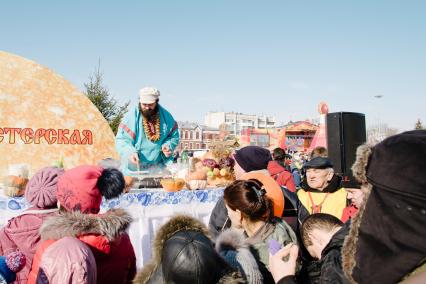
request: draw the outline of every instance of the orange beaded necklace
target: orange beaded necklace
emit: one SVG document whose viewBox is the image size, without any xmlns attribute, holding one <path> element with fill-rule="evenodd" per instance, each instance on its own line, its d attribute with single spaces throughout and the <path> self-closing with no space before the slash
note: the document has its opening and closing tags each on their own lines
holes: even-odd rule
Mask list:
<svg viewBox="0 0 426 284">
<path fill-rule="evenodd" d="M 146 137 L 151 141 L 154 142 L 158 141 L 160 138 L 160 119 L 158 115 L 156 115 L 154 121 L 152 122 L 148 121 L 144 116 L 143 119 L 143 126 Z"/>
</svg>

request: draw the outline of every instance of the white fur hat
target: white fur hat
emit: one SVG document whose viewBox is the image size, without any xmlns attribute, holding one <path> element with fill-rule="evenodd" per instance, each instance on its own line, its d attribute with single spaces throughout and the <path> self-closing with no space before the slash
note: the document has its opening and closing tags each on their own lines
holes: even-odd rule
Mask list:
<svg viewBox="0 0 426 284">
<path fill-rule="evenodd" d="M 140 99 L 140 103 L 145 104 L 149 104 L 153 103 L 159 98 L 160 94 L 160 93 L 156 88 L 150 87 L 145 87 L 141 89 L 140 89 L 139 93 Z"/>
</svg>

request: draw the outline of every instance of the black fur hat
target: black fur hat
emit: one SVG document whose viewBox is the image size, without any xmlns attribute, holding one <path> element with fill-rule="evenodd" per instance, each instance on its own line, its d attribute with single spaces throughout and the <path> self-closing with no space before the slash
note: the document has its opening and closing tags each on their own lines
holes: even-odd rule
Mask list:
<svg viewBox="0 0 426 284">
<path fill-rule="evenodd" d="M 369 183 L 382 189 L 387 190 L 414 197 L 417 196 L 424 199 L 426 198 L 426 180 L 425 176 L 426 166 L 426 130 L 415 130 L 392 136 L 379 143 L 373 147 L 366 145 L 360 146 L 357 152 L 357 158 L 352 168 L 354 176 L 362 183 Z"/>
<path fill-rule="evenodd" d="M 388 138 L 373 147 L 366 145 L 360 146 L 357 150 L 357 157 L 352 169 L 354 176 L 365 186 L 366 194 L 358 213 L 352 221 L 350 232 L 346 238 L 342 253 L 343 267 L 346 275 L 352 283 L 398 283 L 407 275 L 425 262 L 426 244 L 425 240 L 426 230 L 425 222 L 426 212 L 426 130 L 417 130 L 402 133 Z"/>
</svg>

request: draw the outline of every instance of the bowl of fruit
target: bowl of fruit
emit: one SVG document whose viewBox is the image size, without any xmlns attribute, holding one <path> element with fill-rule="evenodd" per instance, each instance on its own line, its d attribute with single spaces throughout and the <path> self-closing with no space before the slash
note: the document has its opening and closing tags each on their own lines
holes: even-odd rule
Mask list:
<svg viewBox="0 0 426 284">
<path fill-rule="evenodd" d="M 235 180 L 234 171 L 233 166 L 234 168 L 234 160 L 228 156 L 227 158 L 223 158 L 218 161 L 211 159 L 207 159 L 203 160 L 203 164 L 207 175 L 208 184 L 211 186 L 215 186 L 219 187 L 221 186 L 225 186 L 231 183 Z"/>
<path fill-rule="evenodd" d="M 163 178 L 165 179 L 161 179 L 160 183 L 165 190 L 170 192 L 174 192 L 179 191 L 185 186 L 185 180 L 181 178 Z"/>
</svg>

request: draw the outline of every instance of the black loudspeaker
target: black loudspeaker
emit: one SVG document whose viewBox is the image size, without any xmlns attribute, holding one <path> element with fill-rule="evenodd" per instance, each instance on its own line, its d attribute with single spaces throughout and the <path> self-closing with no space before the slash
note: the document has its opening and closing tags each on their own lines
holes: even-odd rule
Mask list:
<svg viewBox="0 0 426 284">
<path fill-rule="evenodd" d="M 349 179 L 352 175 L 351 167 L 355 161 L 356 155 L 356 150 L 358 147 L 366 142 L 366 132 L 365 115 L 360 113 L 345 112 L 327 113 L 326 123 L 327 133 L 327 146 L 329 158 L 333 164 L 335 172 L 342 175 L 344 179 Z"/>
</svg>

